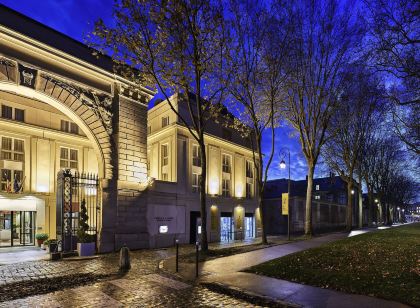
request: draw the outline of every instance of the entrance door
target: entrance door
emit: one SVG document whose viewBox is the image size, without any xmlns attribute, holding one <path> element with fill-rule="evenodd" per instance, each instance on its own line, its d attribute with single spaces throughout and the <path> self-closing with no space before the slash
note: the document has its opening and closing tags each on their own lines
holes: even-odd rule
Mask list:
<svg viewBox="0 0 420 308">
<path fill-rule="evenodd" d="M 35 235 L 35 212 L 31 211 L 0 211 L 0 247 L 23 246 L 27 246 L 34 245 Z"/>
<path fill-rule="evenodd" d="M 220 241 L 223 242 L 228 242 L 233 240 L 234 232 L 233 222 L 232 213 L 228 212 L 222 212 L 221 215 L 220 222 L 221 232 L 220 237 L 221 235 Z"/>
<path fill-rule="evenodd" d="M 254 217 L 252 213 L 246 213 L 245 218 L 245 238 L 252 238 L 254 237 L 255 223 Z"/>
<path fill-rule="evenodd" d="M 199 240 L 201 232 L 201 223 L 200 212 L 196 211 L 191 211 L 190 214 L 190 244 L 195 244 L 197 240 Z"/>
</svg>

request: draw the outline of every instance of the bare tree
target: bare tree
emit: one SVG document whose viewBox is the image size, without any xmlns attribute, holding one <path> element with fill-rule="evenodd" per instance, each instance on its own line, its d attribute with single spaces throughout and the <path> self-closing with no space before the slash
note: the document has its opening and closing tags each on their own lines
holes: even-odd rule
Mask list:
<svg viewBox="0 0 420 308">
<path fill-rule="evenodd" d="M 288 49 L 290 29 L 284 23 L 284 12 L 277 11 L 280 7 L 266 7 L 264 1 L 248 1 L 230 0 L 230 19 L 228 23 L 230 31 L 229 52 L 225 54 L 227 63 L 229 63 L 230 69 L 226 81 L 230 93 L 240 119 L 235 124 L 245 137 L 249 138 L 253 151 L 253 160 L 256 171 L 259 211 L 261 216 L 262 230 L 262 242 L 267 243 L 263 205 L 264 190 L 269 170 L 274 153 L 275 127 L 277 120 L 275 107 L 282 92 L 285 76 L 283 60 Z M 269 129 L 271 137 L 271 145 L 265 161 L 263 154 L 263 133 Z"/>
<path fill-rule="evenodd" d="M 340 105 L 331 120 L 331 124 L 327 132 L 327 136 L 330 137 L 326 143 L 323 153 L 324 159 L 330 167 L 336 171 L 347 184 L 347 204 L 346 219 L 347 231 L 352 230 L 353 206 L 353 202 L 354 196 L 351 194 L 354 189 L 355 182 L 354 178 L 356 173 L 358 174 L 358 187 L 359 227 L 361 227 L 362 219 L 361 211 L 362 207 L 361 201 L 362 195 L 362 168 L 361 161 L 366 138 L 376 122 L 376 118 L 381 115 L 378 106 L 382 110 L 384 106 L 381 106 L 383 90 L 378 79 L 373 76 L 372 73 L 363 68 L 363 63 L 358 65 L 352 65 L 348 72 L 343 84 L 343 91 L 340 96 Z"/>
<path fill-rule="evenodd" d="M 371 29 L 371 50 L 370 54 L 373 64 L 380 73 L 384 75 L 390 85 L 386 93 L 388 97 L 395 105 L 393 116 L 396 133 L 409 149 L 415 153 L 420 155 L 420 115 L 420 53 L 419 49 L 420 41 L 420 2 L 416 0 L 402 0 L 398 1 L 386 0 L 365 0 Z"/>
<path fill-rule="evenodd" d="M 133 79 L 137 78 L 156 87 L 161 95 L 165 98 L 172 110 L 186 127 L 199 145 L 202 167 L 200 185 L 200 210 L 202 223 L 201 244 L 204 251 L 208 250 L 207 229 L 206 190 L 206 180 L 207 164 L 204 135 L 206 130 L 206 125 L 217 113 L 223 98 L 224 86 L 218 81 L 223 68 L 222 55 L 224 51 L 223 7 L 221 1 L 189 0 L 170 1 L 158 0 L 121 0 L 114 3 L 114 22 L 108 26 L 101 20 L 96 21 L 93 41 L 94 47 L 101 47 L 103 51 L 110 53 L 118 61 L 129 63 L 137 69 L 138 75 L 132 75 Z M 183 102 L 187 107 L 190 116 L 183 115 L 169 98 L 173 93 L 183 93 Z"/>
<path fill-rule="evenodd" d="M 294 25 L 293 47 L 291 51 L 290 63 L 290 73 L 287 83 L 288 90 L 282 110 L 283 115 L 297 132 L 308 167 L 308 178 L 306 198 L 305 225 L 305 235 L 312 235 L 312 215 L 311 211 L 313 178 L 315 169 L 321 150 L 327 139 L 326 131 L 330 124 L 331 118 L 336 110 L 343 81 L 343 70 L 349 60 L 354 60 L 356 48 L 362 39 L 363 31 L 360 19 L 352 13 L 353 9 L 333 0 L 310 0 L 290 3 L 289 15 Z M 353 4 L 348 1 L 347 6 Z"/>
</svg>

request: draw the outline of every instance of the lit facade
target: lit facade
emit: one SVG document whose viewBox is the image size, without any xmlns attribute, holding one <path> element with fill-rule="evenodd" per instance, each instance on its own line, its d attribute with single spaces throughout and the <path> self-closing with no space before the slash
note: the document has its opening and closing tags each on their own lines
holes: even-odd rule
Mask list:
<svg viewBox="0 0 420 308">
<path fill-rule="evenodd" d="M 98 252 L 115 251 L 125 243 L 132 249 L 150 247 L 146 219 L 147 157 L 146 150 L 147 104 L 154 92 L 140 85 L 134 84 L 120 76 L 115 70 L 111 58 L 94 56 L 90 48 L 0 4 L 0 106 L 2 113 L 0 119 L 0 167 L 1 171 L 0 214 L 0 241 L 2 246 L 34 244 L 34 233 L 48 233 L 51 239 L 56 237 L 58 221 L 68 219 L 58 211 L 59 202 L 57 174 L 59 170 L 70 169 L 74 172 L 94 174 L 99 186 L 89 191 L 82 186 L 83 198 L 97 197 L 91 217 L 97 217 L 90 227 L 96 235 Z M 80 202 L 73 198 L 71 202 L 66 201 L 66 212 L 71 203 L 70 216 L 73 222 L 77 222 Z M 77 223 L 72 228 L 71 233 L 76 231 Z"/>
<path fill-rule="evenodd" d="M 199 183 L 202 168 L 198 144 L 186 127 L 182 125 L 176 114 L 171 109 L 166 100 L 157 104 L 148 111 L 148 160 L 149 176 L 155 179 L 155 184 L 151 187 L 148 205 L 148 212 L 149 232 L 152 238 L 152 246 L 167 245 L 173 243 L 175 236 L 183 242 L 194 243 L 198 238 L 201 226 L 200 218 Z M 259 216 L 257 208 L 255 172 L 254 168 L 252 151 L 246 141 L 234 130 L 213 122 L 208 124 L 205 139 L 207 158 L 207 177 L 206 185 L 208 221 L 207 220 L 209 241 L 226 241 L 235 239 L 250 238 L 258 236 L 260 228 Z M 177 111 L 185 118 L 189 118 L 186 104 L 182 102 L 181 96 L 175 95 L 170 98 Z"/>
</svg>

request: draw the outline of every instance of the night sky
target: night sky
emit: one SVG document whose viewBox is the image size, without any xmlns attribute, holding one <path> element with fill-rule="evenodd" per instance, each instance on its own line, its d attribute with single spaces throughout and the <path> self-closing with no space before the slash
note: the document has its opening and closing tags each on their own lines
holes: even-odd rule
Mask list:
<svg viewBox="0 0 420 308">
<path fill-rule="evenodd" d="M 0 0 L 0 3 L 5 5 L 48 26 L 77 40 L 84 42 L 86 36 L 93 28 L 94 21 L 101 17 L 107 23 L 112 21 L 112 10 L 113 0 L 44 0 L 40 1 L 26 0 Z M 287 177 L 287 170 L 279 169 L 278 165 L 281 160 L 280 153 L 280 149 L 285 147 L 291 150 L 291 179 L 304 179 L 306 174 L 306 163 L 301 150 L 297 137 L 290 136 L 293 130 L 284 125 L 276 130 L 276 151 L 274 159 L 269 172 L 270 179 Z M 329 173 L 325 166 L 317 165 L 316 176 L 327 176 Z M 271 138 L 271 134 L 267 134 L 266 138 L 264 138 L 264 146 L 265 152 L 270 151 Z M 287 157 L 284 158 L 287 164 Z"/>
</svg>

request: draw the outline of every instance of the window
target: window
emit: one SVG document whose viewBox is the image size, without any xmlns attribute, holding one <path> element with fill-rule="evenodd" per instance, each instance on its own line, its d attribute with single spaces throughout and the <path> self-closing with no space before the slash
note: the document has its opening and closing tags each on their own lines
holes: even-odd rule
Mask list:
<svg viewBox="0 0 420 308">
<path fill-rule="evenodd" d="M 60 149 L 60 168 L 64 168 L 77 169 L 78 167 L 78 151 L 79 150 L 62 147 Z"/>
<path fill-rule="evenodd" d="M 201 175 L 196 173 L 193 173 L 192 176 L 192 192 L 194 193 L 198 193 L 200 190 L 200 185 Z"/>
<path fill-rule="evenodd" d="M 23 140 L 16 139 L 7 137 L 2 137 L 1 144 L 1 159 L 19 161 L 24 162 L 24 144 Z"/>
<path fill-rule="evenodd" d="M 147 129 L 147 134 L 151 134 L 151 126 L 148 126 Z"/>
<path fill-rule="evenodd" d="M 320 195 L 315 195 L 315 200 L 320 200 L 321 199 Z"/>
<path fill-rule="evenodd" d="M 168 145 L 166 144 L 162 144 L 164 145 L 161 145 L 162 164 L 162 166 L 167 166 L 168 164 Z"/>
<path fill-rule="evenodd" d="M 169 124 L 169 116 L 165 116 L 167 117 L 162 117 L 162 128 L 168 126 Z"/>
<path fill-rule="evenodd" d="M 79 129 L 77 125 L 78 124 L 72 123 L 70 123 L 70 133 L 75 134 L 79 134 Z"/>
<path fill-rule="evenodd" d="M 192 152 L 193 166 L 200 167 L 201 167 L 201 160 L 200 156 L 199 147 L 198 145 L 193 145 L 192 150 Z"/>
<path fill-rule="evenodd" d="M 15 192 L 16 187 L 14 187 L 14 181 L 16 180 L 19 186 L 22 187 L 23 175 L 23 171 L 14 170 L 6 169 L 1 169 L 1 191 L 11 192 Z"/>
<path fill-rule="evenodd" d="M 74 123 L 69 121 L 63 120 L 61 120 L 61 131 L 70 133 L 75 134 L 79 134 L 79 129 L 77 125 L 77 124 Z"/>
<path fill-rule="evenodd" d="M 161 180 L 165 181 L 169 181 L 168 180 L 167 166 L 169 162 L 168 149 L 168 145 L 166 144 L 162 144 L 161 147 Z"/>
<path fill-rule="evenodd" d="M 222 171 L 225 173 L 231 173 L 231 157 L 229 155 L 223 154 L 222 157 Z"/>
<path fill-rule="evenodd" d="M 226 197 L 230 197 L 230 180 L 228 179 L 223 179 L 222 182 L 222 196 Z"/>
<path fill-rule="evenodd" d="M 12 107 L 6 105 L 2 105 L 1 108 L 1 116 L 4 118 L 10 119 L 14 119 L 14 120 L 24 122 L 24 110 L 22 109 L 16 108 L 12 108 Z M 13 117 L 13 109 L 14 109 L 14 118 Z"/>
<path fill-rule="evenodd" d="M 251 199 L 252 197 L 252 183 L 246 183 L 246 197 L 247 199 Z"/>
<path fill-rule="evenodd" d="M 17 121 L 24 122 L 24 110 L 16 108 L 15 109 L 15 120 Z"/>
<path fill-rule="evenodd" d="M 315 188 L 318 192 L 320 188 L 320 186 L 318 185 L 316 185 Z"/>
<path fill-rule="evenodd" d="M 251 178 L 253 178 L 253 165 L 251 161 L 246 161 L 246 177 Z"/>
<path fill-rule="evenodd" d="M 13 119 L 12 108 L 12 107 L 4 105 L 1 106 L 2 117 L 5 118 L 9 119 Z"/>
</svg>

